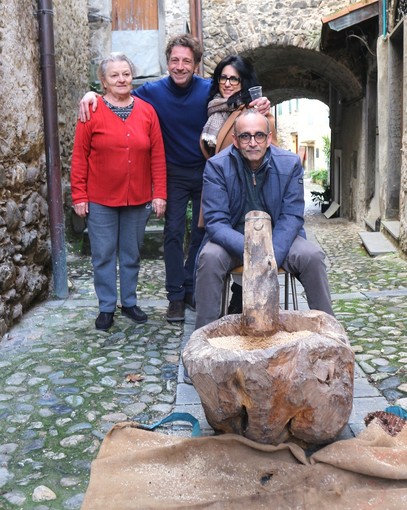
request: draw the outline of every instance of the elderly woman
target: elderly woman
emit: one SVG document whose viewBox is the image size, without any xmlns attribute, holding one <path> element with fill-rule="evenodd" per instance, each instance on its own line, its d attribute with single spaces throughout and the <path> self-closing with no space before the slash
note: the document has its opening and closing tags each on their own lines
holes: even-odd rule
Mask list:
<svg viewBox="0 0 407 510">
<path fill-rule="evenodd" d="M 133 77 L 135 73 L 134 65 L 125 54 L 113 53 L 101 62 L 98 71 L 99 78 L 104 90 L 103 101 L 87 123 L 77 123 L 72 159 L 71 176 L 72 201 L 75 212 L 82 217 L 86 217 L 91 248 L 95 290 L 99 301 L 99 314 L 95 322 L 96 329 L 107 331 L 112 325 L 117 302 L 116 269 L 117 258 L 119 263 L 121 314 L 138 323 L 147 322 L 147 315 L 138 307 L 136 290 L 140 265 L 140 252 L 148 219 L 153 209 L 159 219 L 164 215 L 166 206 L 166 168 L 163 142 L 158 119 L 155 111 L 151 105 L 131 95 Z"/>
</svg>

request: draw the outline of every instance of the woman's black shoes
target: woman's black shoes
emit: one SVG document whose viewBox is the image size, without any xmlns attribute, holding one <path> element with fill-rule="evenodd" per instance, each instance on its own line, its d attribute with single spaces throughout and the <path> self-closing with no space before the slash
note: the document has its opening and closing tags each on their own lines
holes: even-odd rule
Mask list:
<svg viewBox="0 0 407 510">
<path fill-rule="evenodd" d="M 97 330 L 106 331 L 112 326 L 114 321 L 113 320 L 114 313 L 102 312 L 100 312 L 95 322 L 95 326 Z"/>
<path fill-rule="evenodd" d="M 148 318 L 145 312 L 144 312 L 136 305 L 135 305 L 131 307 L 126 307 L 122 306 L 121 309 L 121 314 L 129 318 L 135 322 L 141 324 L 146 322 Z"/>
<path fill-rule="evenodd" d="M 121 306 L 121 315 L 125 316 L 129 318 L 135 322 L 141 324 L 146 322 L 148 318 L 146 314 L 136 305 L 130 307 Z M 105 331 L 109 330 L 113 323 L 114 313 L 100 312 L 95 322 L 95 326 L 97 330 Z"/>
</svg>

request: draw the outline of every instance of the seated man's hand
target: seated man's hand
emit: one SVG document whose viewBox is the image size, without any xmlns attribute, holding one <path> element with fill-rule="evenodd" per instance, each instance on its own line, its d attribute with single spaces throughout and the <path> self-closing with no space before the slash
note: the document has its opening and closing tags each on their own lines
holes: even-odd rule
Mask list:
<svg viewBox="0 0 407 510">
<path fill-rule="evenodd" d="M 79 104 L 78 118 L 83 122 L 90 120 L 90 114 L 89 105 L 92 105 L 92 109 L 93 113 L 96 110 L 97 106 L 98 95 L 94 91 L 89 91 L 84 95 Z"/>
<path fill-rule="evenodd" d="M 267 97 L 260 97 L 251 102 L 249 105 L 250 108 L 254 108 L 258 110 L 262 115 L 266 115 L 270 112 L 270 108 L 271 104 Z"/>
</svg>

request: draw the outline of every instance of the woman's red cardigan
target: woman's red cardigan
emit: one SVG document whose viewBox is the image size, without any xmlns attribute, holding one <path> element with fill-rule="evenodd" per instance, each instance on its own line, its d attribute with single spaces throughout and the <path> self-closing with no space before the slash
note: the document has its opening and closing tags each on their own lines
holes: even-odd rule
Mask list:
<svg viewBox="0 0 407 510">
<path fill-rule="evenodd" d="M 113 207 L 144 204 L 155 198 L 167 199 L 165 152 L 158 117 L 152 106 L 139 98 L 134 98 L 133 110 L 125 121 L 121 119 L 107 107 L 103 100 L 99 100 L 97 110 L 91 114 L 91 120 L 84 123 L 79 121 L 76 128 L 71 167 L 71 187 L 73 204 L 84 202 L 90 202 Z"/>
</svg>

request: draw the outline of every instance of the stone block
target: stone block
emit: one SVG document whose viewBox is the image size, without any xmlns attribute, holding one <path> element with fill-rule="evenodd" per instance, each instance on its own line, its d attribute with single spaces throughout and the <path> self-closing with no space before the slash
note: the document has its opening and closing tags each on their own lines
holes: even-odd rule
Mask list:
<svg viewBox="0 0 407 510">
<path fill-rule="evenodd" d="M 358 232 L 364 246 L 369 254 L 372 257 L 388 253 L 392 253 L 397 251 L 395 247 L 391 243 L 382 233 L 378 232 Z"/>
</svg>

